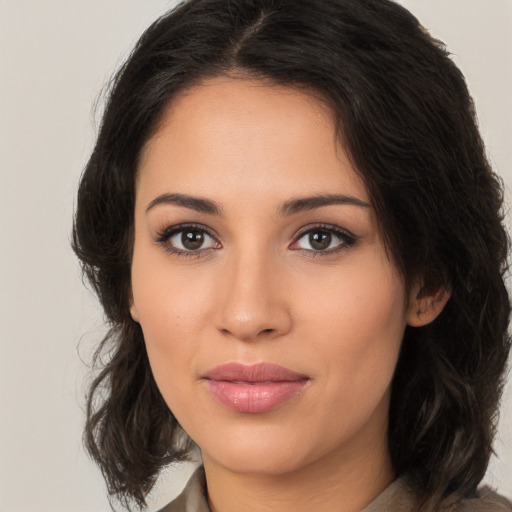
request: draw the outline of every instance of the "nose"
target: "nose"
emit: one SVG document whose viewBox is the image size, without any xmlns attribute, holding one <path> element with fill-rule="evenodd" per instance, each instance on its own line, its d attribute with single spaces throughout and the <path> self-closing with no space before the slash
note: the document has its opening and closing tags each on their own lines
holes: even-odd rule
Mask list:
<svg viewBox="0 0 512 512">
<path fill-rule="evenodd" d="M 227 270 L 219 276 L 219 286 L 222 291 L 216 310 L 216 327 L 224 334 L 245 342 L 256 341 L 260 339 L 275 339 L 289 332 L 292 326 L 292 318 L 290 308 L 290 299 L 278 265 L 269 258 L 262 255 L 251 254 L 238 257 L 226 263 Z"/>
</svg>

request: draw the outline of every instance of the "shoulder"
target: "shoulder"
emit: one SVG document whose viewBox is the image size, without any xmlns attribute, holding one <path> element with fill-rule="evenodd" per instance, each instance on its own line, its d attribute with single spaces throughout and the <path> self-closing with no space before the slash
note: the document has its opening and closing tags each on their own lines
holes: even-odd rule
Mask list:
<svg viewBox="0 0 512 512">
<path fill-rule="evenodd" d="M 412 486 L 408 483 L 407 478 L 401 477 L 396 480 L 361 512 L 385 512 L 392 510 L 395 512 L 413 512 L 418 510 L 418 496 Z M 461 499 L 455 495 L 451 495 L 442 502 L 439 508 L 439 512 L 512 512 L 512 505 L 510 501 L 494 492 L 488 488 L 484 487 L 479 489 L 477 494 L 474 498 L 468 499 Z"/>
<path fill-rule="evenodd" d="M 494 492 L 485 486 L 484 488 L 479 489 L 477 497 L 470 499 L 462 499 L 447 505 L 446 512 L 512 512 L 512 503 L 502 496 Z"/>
<path fill-rule="evenodd" d="M 206 484 L 204 471 L 203 467 L 199 467 L 190 478 L 182 492 L 178 497 L 164 507 L 158 512 L 209 512 L 209 509 L 205 493 Z"/>
</svg>

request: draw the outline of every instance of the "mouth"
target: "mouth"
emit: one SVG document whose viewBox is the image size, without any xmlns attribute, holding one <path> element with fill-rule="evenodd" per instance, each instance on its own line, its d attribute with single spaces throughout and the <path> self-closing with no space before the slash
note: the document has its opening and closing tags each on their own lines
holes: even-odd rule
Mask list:
<svg viewBox="0 0 512 512">
<path fill-rule="evenodd" d="M 284 367 L 270 363 L 261 363 L 250 365 L 239 363 L 229 363 L 218 366 L 206 373 L 203 377 L 208 389 L 217 400 L 224 406 L 237 412 L 250 413 L 254 414 L 267 412 L 280 406 L 302 391 L 311 379 L 307 376 L 293 371 Z"/>
</svg>

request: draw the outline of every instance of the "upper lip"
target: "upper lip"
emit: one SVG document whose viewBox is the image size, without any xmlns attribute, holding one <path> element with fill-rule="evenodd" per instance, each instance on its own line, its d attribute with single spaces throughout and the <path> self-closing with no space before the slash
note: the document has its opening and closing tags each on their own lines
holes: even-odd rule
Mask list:
<svg viewBox="0 0 512 512">
<path fill-rule="evenodd" d="M 209 380 L 235 382 L 249 382 L 253 383 L 276 382 L 296 381 L 308 379 L 308 376 L 299 373 L 279 365 L 271 363 L 267 363 L 247 364 L 235 362 L 230 362 L 218 366 L 208 371 L 202 378 Z"/>
</svg>

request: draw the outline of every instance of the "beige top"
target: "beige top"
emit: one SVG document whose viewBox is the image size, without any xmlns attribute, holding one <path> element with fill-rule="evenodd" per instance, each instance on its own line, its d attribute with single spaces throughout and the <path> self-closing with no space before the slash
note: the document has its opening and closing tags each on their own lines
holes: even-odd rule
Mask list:
<svg viewBox="0 0 512 512">
<path fill-rule="evenodd" d="M 373 501 L 361 512 L 414 512 L 416 508 L 416 499 L 414 493 L 408 486 L 404 478 L 399 478 L 392 483 Z M 210 512 L 205 495 L 206 484 L 204 471 L 201 466 L 193 474 L 182 493 L 174 500 L 159 512 Z M 459 500 L 448 498 L 443 504 L 442 512 L 512 512 L 512 505 L 509 501 L 486 488 L 480 490 L 479 497 L 475 499 Z"/>
</svg>

